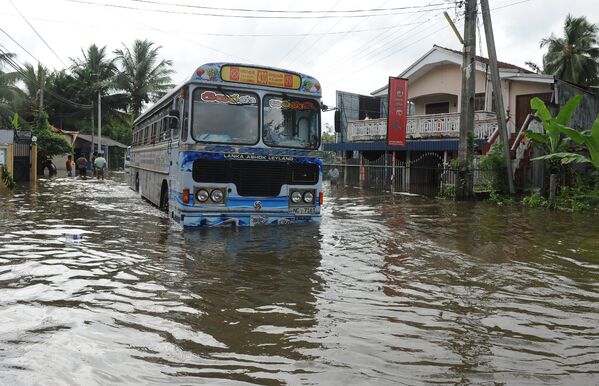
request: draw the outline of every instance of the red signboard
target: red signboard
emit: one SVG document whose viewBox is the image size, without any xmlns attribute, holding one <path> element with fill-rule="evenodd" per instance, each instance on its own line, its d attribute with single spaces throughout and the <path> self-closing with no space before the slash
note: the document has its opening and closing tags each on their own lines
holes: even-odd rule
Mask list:
<svg viewBox="0 0 599 386">
<path fill-rule="evenodd" d="M 406 142 L 406 135 L 408 99 L 408 80 L 401 78 L 395 78 L 389 77 L 389 92 L 388 111 L 389 109 L 387 128 L 387 144 L 390 146 L 405 146 Z"/>
</svg>

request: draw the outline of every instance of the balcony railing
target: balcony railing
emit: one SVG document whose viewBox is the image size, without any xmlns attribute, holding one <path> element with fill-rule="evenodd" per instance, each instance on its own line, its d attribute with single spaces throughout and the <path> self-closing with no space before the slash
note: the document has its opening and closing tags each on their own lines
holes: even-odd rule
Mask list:
<svg viewBox="0 0 599 386">
<path fill-rule="evenodd" d="M 412 116 L 408 117 L 406 132 L 407 139 L 459 138 L 460 113 L 449 113 L 447 114 L 436 114 Z M 358 141 L 374 141 L 386 139 L 387 127 L 387 119 L 372 119 L 368 120 L 351 121 L 348 123 L 347 136 L 347 141 L 351 142 Z M 488 139 L 497 127 L 497 122 L 495 113 L 485 112 L 476 112 L 474 132 L 477 139 Z"/>
</svg>

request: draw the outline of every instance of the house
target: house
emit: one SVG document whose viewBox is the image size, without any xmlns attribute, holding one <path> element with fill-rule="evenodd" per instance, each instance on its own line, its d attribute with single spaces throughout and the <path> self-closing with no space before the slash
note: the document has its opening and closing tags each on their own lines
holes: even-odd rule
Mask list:
<svg viewBox="0 0 599 386">
<path fill-rule="evenodd" d="M 67 141 L 73 148 L 74 155 L 73 160 L 75 160 L 82 155 L 89 159 L 94 150 L 97 149 L 98 141 L 98 137 L 94 138 L 89 134 L 82 134 L 77 131 L 68 131 L 57 129 L 54 131 L 63 135 Z M 101 139 L 101 148 L 111 168 L 122 167 L 124 151 L 127 149 L 127 145 L 123 144 L 108 137 L 104 136 Z M 56 167 L 58 174 L 62 176 L 66 175 L 66 162 L 68 154 L 57 155 L 52 158 L 52 162 Z M 87 167 L 91 169 L 91 164 Z M 124 149 L 120 151 L 115 149 Z"/>
<path fill-rule="evenodd" d="M 408 118 L 406 132 L 407 141 L 404 147 L 388 146 L 386 141 L 387 121 L 388 84 L 371 92 L 370 97 L 337 91 L 337 108 L 339 112 L 339 132 L 337 136 L 337 143 L 324 145 L 324 150 L 342 152 L 346 159 L 352 159 L 360 164 L 395 165 L 402 162 L 408 167 L 440 166 L 457 157 L 459 136 L 462 52 L 434 45 L 429 51 L 401 72 L 398 77 L 408 79 Z M 537 74 L 513 64 L 498 62 L 503 98 L 511 141 L 515 139 L 530 112 L 530 100 L 536 96 L 549 103 L 553 102 L 557 106 L 565 104 L 565 96 L 572 93 L 572 85 L 557 80 L 551 75 Z M 489 62 L 487 58 L 475 56 L 475 150 L 478 155 L 485 153 L 498 136 Z M 599 105 L 591 99 L 589 105 Z M 418 177 L 412 173 L 412 182 Z"/>
</svg>

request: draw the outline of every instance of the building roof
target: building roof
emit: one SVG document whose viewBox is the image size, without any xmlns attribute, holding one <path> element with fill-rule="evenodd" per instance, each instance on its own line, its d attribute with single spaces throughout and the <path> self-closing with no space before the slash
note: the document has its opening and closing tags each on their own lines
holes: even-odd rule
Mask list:
<svg viewBox="0 0 599 386">
<path fill-rule="evenodd" d="M 534 72 L 529 70 L 509 63 L 498 61 L 498 68 L 511 69 L 517 70 L 524 73 L 533 74 Z M 435 47 L 458 54 L 461 58 L 463 52 L 456 50 L 436 45 L 432 45 Z M 481 56 L 476 55 L 474 60 L 489 65 L 489 59 Z"/>
<path fill-rule="evenodd" d="M 127 148 L 128 146 L 112 139 L 108 137 L 102 136 L 101 141 L 101 145 L 111 147 Z M 80 139 L 90 143 L 91 145 L 92 140 L 92 136 L 88 134 L 78 134 L 76 139 Z M 97 143 L 98 139 L 97 135 L 94 139 L 95 143 Z"/>
<path fill-rule="evenodd" d="M 398 77 L 402 78 L 406 78 L 413 81 L 422 76 L 432 69 L 438 66 L 447 64 L 462 65 L 462 52 L 456 50 L 443 47 L 434 44 L 431 49 L 421 57 L 405 69 Z M 503 62 L 498 62 L 498 67 L 501 79 L 506 79 L 547 83 L 553 83 L 554 79 L 551 75 L 537 74 L 524 68 L 511 64 Z M 476 56 L 475 65 L 477 71 L 486 72 L 489 63 L 489 59 L 480 56 Z M 370 93 L 376 96 L 381 96 L 387 92 L 388 85 L 385 85 Z"/>
</svg>

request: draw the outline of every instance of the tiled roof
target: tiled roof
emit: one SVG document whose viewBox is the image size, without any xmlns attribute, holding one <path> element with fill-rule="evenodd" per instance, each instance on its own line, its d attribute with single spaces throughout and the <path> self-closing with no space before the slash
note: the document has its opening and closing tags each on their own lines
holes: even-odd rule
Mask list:
<svg viewBox="0 0 599 386">
<path fill-rule="evenodd" d="M 534 72 L 518 66 L 512 64 L 499 61 L 498 62 L 498 67 L 500 68 L 517 70 L 521 72 L 533 74 Z M 434 45 L 434 47 L 435 47 L 455 53 L 460 55 L 464 54 L 460 51 L 444 47 L 438 45 Z M 476 55 L 478 56 L 475 56 L 475 60 L 481 63 L 487 64 L 488 66 L 489 62 L 489 59 L 481 56 Z"/>
</svg>

